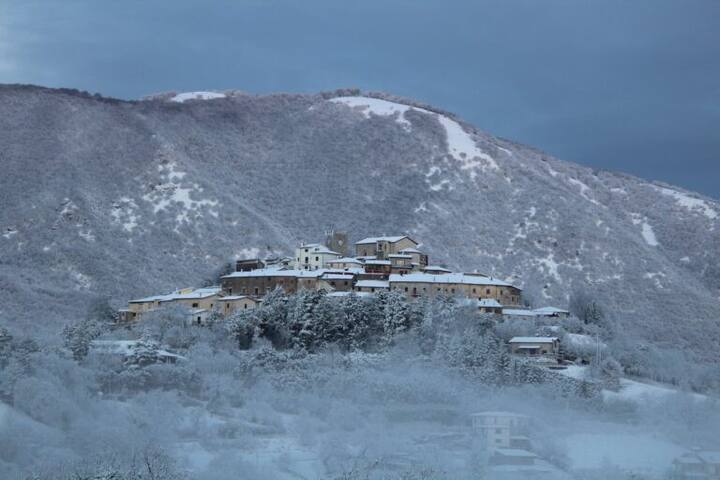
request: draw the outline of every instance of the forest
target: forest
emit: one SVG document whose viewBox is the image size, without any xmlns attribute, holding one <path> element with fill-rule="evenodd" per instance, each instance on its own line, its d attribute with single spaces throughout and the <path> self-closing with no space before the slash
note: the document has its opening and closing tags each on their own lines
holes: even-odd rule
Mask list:
<svg viewBox="0 0 720 480">
<path fill-rule="evenodd" d="M 510 321 L 478 313 L 464 301 L 453 297 L 408 301 L 400 294 L 387 291 L 371 297 L 332 298 L 314 290 L 286 296 L 279 290 L 267 294 L 260 308 L 236 312 L 231 318 L 203 327 L 187 325 L 182 309 L 159 310 L 140 323 L 120 325 L 106 300 L 98 299 L 84 317 L 50 334 L 1 328 L 0 339 L 0 477 L 11 479 L 94 480 L 277 478 L 368 479 L 491 478 L 473 437 L 468 418 L 477 411 L 504 410 L 526 414 L 535 422 L 531 439 L 536 453 L 570 478 L 666 478 L 672 457 L 693 446 L 716 447 L 720 416 L 711 389 L 698 394 L 646 346 L 628 345 L 601 307 L 580 296 L 574 303 L 574 315 L 565 319 Z M 506 345 L 508 338 L 547 332 L 562 338 L 566 355 L 589 372 L 581 381 L 509 355 Z M 618 391 L 621 378 L 642 375 L 676 381 L 677 394 L 640 401 L 606 394 Z M 589 335 L 604 342 L 600 359 L 595 348 L 578 348 L 565 340 L 569 334 Z M 625 444 L 641 441 L 651 446 L 632 460 L 612 460 Z M 119 355 L 96 348 L 102 342 L 131 342 L 128 351 Z M 587 452 L 610 445 L 617 450 L 605 452 L 602 461 L 587 458 Z M 683 378 L 705 378 L 702 385 L 711 385 L 708 371 L 700 370 Z"/>
</svg>

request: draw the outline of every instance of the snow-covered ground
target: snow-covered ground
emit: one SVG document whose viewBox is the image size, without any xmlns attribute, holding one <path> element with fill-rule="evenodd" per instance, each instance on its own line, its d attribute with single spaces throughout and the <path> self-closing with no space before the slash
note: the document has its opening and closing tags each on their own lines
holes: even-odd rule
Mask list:
<svg viewBox="0 0 720 480">
<path fill-rule="evenodd" d="M 436 116 L 445 130 L 447 139 L 449 153 L 456 160 L 461 163 L 461 169 L 468 170 L 471 180 L 477 176 L 477 169 L 487 169 L 500 170 L 497 162 L 489 155 L 480 149 L 470 134 L 456 121 L 444 115 L 439 114 L 420 108 L 376 98 L 357 96 L 332 98 L 331 102 L 342 103 L 359 110 L 366 118 L 370 118 L 371 114 L 382 116 L 396 116 L 396 121 L 409 131 L 412 124 L 404 117 L 407 111 L 412 110 Z"/>
<path fill-rule="evenodd" d="M 584 433 L 570 435 L 563 440 L 573 470 L 600 469 L 608 465 L 613 465 L 635 473 L 646 473 L 658 475 L 664 474 L 672 465 L 672 460 L 687 450 L 668 441 L 649 434 L 620 432 L 608 433 Z"/>
</svg>

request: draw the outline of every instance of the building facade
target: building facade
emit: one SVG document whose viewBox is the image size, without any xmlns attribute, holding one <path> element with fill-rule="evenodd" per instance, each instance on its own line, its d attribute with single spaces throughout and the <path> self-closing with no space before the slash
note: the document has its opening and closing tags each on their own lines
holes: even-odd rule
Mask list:
<svg viewBox="0 0 720 480">
<path fill-rule="evenodd" d="M 332 251 L 324 245 L 318 244 L 304 244 L 297 248 L 295 252 L 295 269 L 300 270 L 315 270 L 329 268 L 329 262 L 342 257 L 340 253 Z"/>
<path fill-rule="evenodd" d="M 382 237 L 369 237 L 361 240 L 355 243 L 356 252 L 356 256 L 361 257 L 374 257 L 380 260 L 385 260 L 389 254 L 400 254 L 401 250 L 408 249 L 417 249 L 418 243 L 406 236 L 384 236 Z"/>
<path fill-rule="evenodd" d="M 406 275 L 390 275 L 389 280 L 391 289 L 400 291 L 411 297 L 446 295 L 452 296 L 456 295 L 479 300 L 488 299 L 493 299 L 504 305 L 517 305 L 521 300 L 522 290 L 506 282 L 481 275 L 457 273 L 449 273 L 438 275 L 433 275 L 425 273 L 411 273 Z"/>
</svg>

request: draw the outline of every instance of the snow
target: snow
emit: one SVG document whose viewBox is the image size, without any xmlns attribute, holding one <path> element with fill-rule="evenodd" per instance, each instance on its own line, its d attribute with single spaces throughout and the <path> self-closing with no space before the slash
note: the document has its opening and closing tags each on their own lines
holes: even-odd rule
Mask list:
<svg viewBox="0 0 720 480">
<path fill-rule="evenodd" d="M 355 243 L 356 245 L 367 244 L 373 244 L 382 241 L 393 243 L 395 243 L 403 239 L 409 237 L 403 236 L 382 236 L 380 237 L 371 237 L 365 238 Z"/>
<path fill-rule="evenodd" d="M 647 244 L 654 247 L 660 245 L 657 239 L 653 229 L 651 225 L 646 222 L 643 222 L 642 227 L 642 235 L 644 239 Z"/>
<path fill-rule="evenodd" d="M 606 390 L 603 391 L 603 396 L 606 400 L 611 399 L 631 400 L 639 402 L 644 402 L 648 400 L 657 400 L 672 395 L 678 395 L 684 393 L 670 386 L 659 384 L 652 384 L 624 378 L 620 380 L 620 390 L 617 392 Z M 704 400 L 708 398 L 700 394 L 691 394 L 692 398 L 696 400 Z"/>
<path fill-rule="evenodd" d="M 580 187 L 580 193 L 583 198 L 592 203 L 599 206 L 602 205 L 594 199 L 589 196 L 588 192 L 592 190 L 586 184 L 581 181 L 577 179 L 568 177 L 568 181 L 572 184 L 576 186 Z"/>
<path fill-rule="evenodd" d="M 626 470 L 638 473 L 664 474 L 671 466 L 674 458 L 684 453 L 685 449 L 675 444 L 658 438 L 648 433 L 632 433 L 610 432 L 606 433 L 588 433 L 572 434 L 563 438 L 572 469 L 599 469 L 610 464 Z"/>
<path fill-rule="evenodd" d="M 701 199 L 695 198 L 685 193 L 669 188 L 655 186 L 654 188 L 664 195 L 672 197 L 676 200 L 677 204 L 689 210 L 699 212 L 701 213 L 711 220 L 717 219 L 719 215 L 717 211 L 711 207 L 709 203 Z"/>
<path fill-rule="evenodd" d="M 9 239 L 13 236 L 17 234 L 17 230 L 13 228 L 9 227 L 8 226 L 2 236 L 7 239 Z"/>
<path fill-rule="evenodd" d="M 197 91 L 193 92 L 186 92 L 178 94 L 171 98 L 170 99 L 171 102 L 182 103 L 189 100 L 207 100 L 220 98 L 224 98 L 227 96 L 223 93 L 206 91 Z"/>
<path fill-rule="evenodd" d="M 356 96 L 354 97 L 338 97 L 329 100 L 335 103 L 342 103 L 359 110 L 367 118 L 371 118 L 371 114 L 382 116 L 396 116 L 396 121 L 409 131 L 411 127 L 411 123 L 404 116 L 408 109 L 436 116 L 445 130 L 448 144 L 448 151 L 453 158 L 459 162 L 461 170 L 468 170 L 472 181 L 477 177 L 477 169 L 483 170 L 487 168 L 499 170 L 497 162 L 490 156 L 478 148 L 475 141 L 458 122 L 444 115 L 439 114 L 420 108 L 380 99 L 367 97 Z"/>
</svg>

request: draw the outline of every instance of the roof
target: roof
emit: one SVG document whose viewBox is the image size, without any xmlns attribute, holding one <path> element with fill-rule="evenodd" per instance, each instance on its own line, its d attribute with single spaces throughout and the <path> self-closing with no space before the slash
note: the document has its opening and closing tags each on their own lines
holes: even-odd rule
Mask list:
<svg viewBox="0 0 720 480">
<path fill-rule="evenodd" d="M 385 281 L 377 280 L 359 280 L 355 285 L 356 287 L 361 288 L 389 288 L 389 282 Z"/>
<path fill-rule="evenodd" d="M 354 275 L 350 273 L 325 273 L 321 278 L 325 280 L 352 280 L 354 277 Z"/>
<path fill-rule="evenodd" d="M 541 315 L 563 314 L 567 314 L 571 313 L 567 310 L 565 310 L 555 307 L 544 307 L 536 309 L 534 311 Z"/>
<path fill-rule="evenodd" d="M 219 298 L 218 301 L 224 302 L 231 301 L 236 301 L 246 299 L 256 302 L 259 301 L 249 296 L 243 295 L 235 295 L 233 296 L 227 296 Z"/>
<path fill-rule="evenodd" d="M 443 267 L 439 266 L 431 265 L 432 266 L 427 266 L 423 268 L 423 271 L 440 271 L 450 273 L 452 273 L 452 271 Z"/>
<path fill-rule="evenodd" d="M 559 340 L 557 337 L 514 337 L 508 342 L 511 343 L 552 343 Z"/>
<path fill-rule="evenodd" d="M 340 258 L 334 259 L 329 261 L 329 263 L 347 263 L 362 264 L 362 262 L 356 258 L 350 257 L 342 257 Z"/>
<path fill-rule="evenodd" d="M 421 254 L 423 253 L 419 250 L 414 248 L 407 248 L 400 250 L 400 253 L 410 253 Z"/>
<path fill-rule="evenodd" d="M 502 308 L 503 306 L 495 299 L 482 299 L 478 301 L 478 307 L 479 307 Z"/>
<path fill-rule="evenodd" d="M 434 275 L 427 273 L 411 273 L 403 275 L 391 274 L 389 279 L 390 283 L 396 282 L 415 283 L 455 284 L 477 285 L 488 286 L 502 286 L 518 288 L 506 282 L 490 277 L 491 278 L 470 275 L 466 275 L 462 273 L 451 273 L 438 275 Z"/>
<path fill-rule="evenodd" d="M 367 244 L 371 244 L 376 243 L 382 241 L 393 243 L 399 242 L 401 240 L 406 238 L 410 240 L 414 243 L 418 244 L 408 236 L 403 235 L 401 236 L 391 236 L 369 237 L 361 240 L 355 243 L 357 245 Z"/>
<path fill-rule="evenodd" d="M 368 260 L 364 263 L 367 265 L 391 265 L 391 262 L 388 260 Z"/>
<path fill-rule="evenodd" d="M 531 458 L 535 458 L 538 456 L 534 453 L 523 449 L 503 448 L 495 449 L 495 453 L 504 456 L 520 457 Z"/>
<path fill-rule="evenodd" d="M 130 300 L 128 303 L 135 303 L 164 302 L 169 301 L 198 299 L 207 298 L 219 294 L 222 288 L 218 287 L 206 287 L 204 288 L 200 288 L 188 291 L 184 290 L 179 290 L 168 294 L 164 294 L 146 297 L 143 298 Z"/>
<path fill-rule="evenodd" d="M 533 310 L 517 309 L 503 309 L 503 315 L 520 316 L 530 316 L 534 317 L 539 315 Z"/>
<path fill-rule="evenodd" d="M 341 254 L 337 252 L 330 250 L 327 246 L 316 243 L 310 244 L 300 245 L 297 249 L 308 249 L 312 251 L 312 253 L 330 254 L 334 255 L 341 256 Z"/>
<path fill-rule="evenodd" d="M 294 270 L 270 269 L 267 268 L 263 269 L 241 272 L 234 272 L 220 278 L 235 278 L 258 277 L 284 277 L 309 278 L 318 277 L 324 274 L 327 271 L 323 269 L 313 270 Z"/>
</svg>

